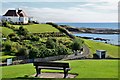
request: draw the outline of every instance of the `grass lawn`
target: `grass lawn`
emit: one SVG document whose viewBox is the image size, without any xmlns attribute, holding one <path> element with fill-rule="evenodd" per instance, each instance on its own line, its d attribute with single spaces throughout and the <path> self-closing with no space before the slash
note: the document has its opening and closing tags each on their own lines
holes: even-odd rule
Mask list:
<svg viewBox="0 0 120 80">
<path fill-rule="evenodd" d="M 50 25 L 46 24 L 33 24 L 31 25 L 23 25 L 23 27 L 28 29 L 29 32 L 34 33 L 38 33 L 51 32 L 59 32 L 59 30 L 55 28 Z M 20 27 L 20 25 L 14 25 L 12 26 L 19 27 Z"/>
<path fill-rule="evenodd" d="M 14 31 L 13 30 L 6 27 L 1 27 L 0 25 L 0 32 L 4 34 L 6 36 L 10 34 L 10 33 L 14 33 Z"/>
<path fill-rule="evenodd" d="M 115 58 L 119 58 L 118 53 L 119 48 L 120 50 L 120 46 L 116 46 L 108 44 L 103 43 L 101 42 L 97 42 L 90 40 L 82 39 L 84 40 L 86 45 L 88 45 L 89 48 L 91 52 L 91 57 L 92 55 L 92 54 L 96 52 L 97 49 L 103 50 L 107 50 L 107 54 L 112 57 Z"/>
<path fill-rule="evenodd" d="M 77 78 L 118 78 L 118 60 L 73 60 L 69 61 L 65 61 L 65 62 L 69 62 L 70 63 L 71 71 L 68 73 L 76 73 L 78 74 Z M 2 77 L 5 78 L 11 78 L 24 77 L 26 75 L 30 76 L 31 75 L 35 74 L 35 70 L 32 64 L 23 64 L 25 65 L 21 64 L 23 65 L 19 65 L 9 66 L 1 67 L 3 72 L 1 73 L 3 74 Z M 42 72 L 56 72 L 56 70 L 42 70 Z M 62 72 L 58 70 L 57 70 L 57 72 Z"/>
<path fill-rule="evenodd" d="M 4 61 L 9 58 L 14 58 L 15 56 L 3 55 L 1 57 L 0 55 L 0 60 L 3 61 Z"/>
</svg>

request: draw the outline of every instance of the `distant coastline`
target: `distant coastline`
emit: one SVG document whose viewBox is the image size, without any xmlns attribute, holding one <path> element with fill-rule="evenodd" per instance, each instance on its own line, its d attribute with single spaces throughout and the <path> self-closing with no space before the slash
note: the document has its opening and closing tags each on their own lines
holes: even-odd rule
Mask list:
<svg viewBox="0 0 120 80">
<path fill-rule="evenodd" d="M 120 41 L 118 40 L 118 36 L 120 33 L 120 29 L 117 29 L 118 26 L 116 25 L 117 23 L 113 25 L 117 28 L 110 29 L 112 28 L 108 28 L 107 24 L 108 25 L 107 23 L 106 26 L 107 27 L 100 27 L 102 28 L 95 27 L 97 28 L 86 27 L 82 28 L 84 27 L 79 27 L 72 26 L 66 23 L 67 25 L 60 24 L 62 25 L 59 24 L 60 26 L 64 28 L 70 32 L 74 35 L 78 37 L 85 38 L 85 39 L 89 39 L 102 42 L 114 45 L 120 45 L 119 43 Z M 92 25 L 94 24 L 93 22 Z M 78 22 L 77 25 L 78 26 Z M 111 22 L 110 24 L 112 24 Z M 75 23 L 74 24 L 75 26 Z M 100 26 L 100 23 L 99 24 Z"/>
<path fill-rule="evenodd" d="M 62 27 L 73 33 L 85 33 L 98 34 L 120 34 L 120 29 L 115 29 L 113 28 L 114 29 L 106 28 L 96 28 L 98 27 L 94 28 L 90 28 L 80 27 L 72 27 L 68 25 L 59 25 Z"/>
</svg>

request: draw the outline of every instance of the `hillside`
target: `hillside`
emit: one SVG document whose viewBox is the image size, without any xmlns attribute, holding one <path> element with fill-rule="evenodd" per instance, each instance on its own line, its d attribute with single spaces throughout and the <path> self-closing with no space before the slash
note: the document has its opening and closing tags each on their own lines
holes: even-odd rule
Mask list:
<svg viewBox="0 0 120 80">
<path fill-rule="evenodd" d="M 118 51 L 120 48 L 120 46 L 116 46 L 108 44 L 107 44 L 100 42 L 96 42 L 91 40 L 83 39 L 85 43 L 89 48 L 91 52 L 90 56 L 92 56 L 92 53 L 93 55 L 96 51 L 97 50 L 106 50 L 107 51 L 107 55 L 109 55 L 111 57 L 115 58 L 119 58 L 118 54 L 119 52 Z"/>
<path fill-rule="evenodd" d="M 34 33 L 38 33 L 51 32 L 59 32 L 59 30 L 55 28 L 50 25 L 44 24 L 33 24 L 31 25 L 23 25 L 24 28 L 28 29 L 29 32 Z M 12 25 L 18 28 L 19 27 L 21 26 L 19 25 Z"/>
<path fill-rule="evenodd" d="M 4 34 L 6 36 L 7 36 L 11 33 L 14 33 L 13 30 L 6 27 L 0 27 L 0 32 Z"/>
<path fill-rule="evenodd" d="M 100 49 L 101 50 L 106 50 L 108 55 L 109 56 L 113 58 L 118 58 L 118 50 L 120 47 L 120 46 L 116 46 L 112 45 L 99 42 L 96 42 L 91 40 L 83 39 L 86 45 L 89 47 L 90 51 L 90 56 L 88 56 L 92 58 L 93 54 L 97 51 L 96 50 Z M 50 26 L 52 25 L 44 24 L 35 24 L 31 25 L 23 25 L 24 28 L 27 28 L 28 31 L 32 33 L 38 33 L 53 32 L 59 32 L 59 30 L 54 27 Z M 13 30 L 9 28 L 4 27 L 0 27 L 2 29 L 2 33 L 7 36 L 8 34 L 13 33 Z M 13 25 L 14 27 L 18 28 L 21 26 L 19 25 Z M 66 42 L 67 40 L 66 38 L 66 41 L 64 37 L 63 36 L 64 40 L 61 41 Z M 58 37 L 61 39 L 62 39 L 62 37 Z"/>
<path fill-rule="evenodd" d="M 4 39 L 2 43 L 3 45 L 4 46 L 0 49 L 6 54 L 1 56 L 4 58 L 1 58 L 3 62 L 4 61 L 9 57 L 14 56 L 16 57 L 21 56 L 27 57 L 28 56 L 30 58 L 34 58 L 32 57 L 38 58 L 52 56 L 60 55 L 64 55 L 73 53 L 70 46 L 72 42 L 72 40 L 70 40 L 66 42 L 67 39 L 61 40 L 63 39 L 57 39 L 56 37 L 62 38 L 66 38 L 67 37 L 66 34 L 65 34 L 54 27 L 50 26 L 52 25 L 44 24 L 40 24 L 24 25 L 13 25 L 9 24 L 11 25 L 4 27 L 0 27 L 3 29 L 2 34 L 7 33 L 7 35 L 5 37 L 7 38 L 6 42 Z M 32 52 L 27 52 L 27 50 L 31 51 Z M 12 33 L 13 33 L 14 31 L 14 34 L 9 34 Z M 70 39 L 69 36 L 68 39 Z M 8 27 L 7 29 L 5 28 Z M 9 31 L 10 30 L 12 31 Z M 7 36 L 8 35 L 10 36 Z M 16 44 L 13 44 L 14 43 Z M 36 55 L 33 55 L 34 54 Z"/>
<path fill-rule="evenodd" d="M 5 59 L 9 57 L 24 56 L 29 56 L 30 60 L 32 58 L 42 58 L 51 56 L 62 55 L 66 55 L 73 54 L 73 49 L 72 51 L 73 42 L 74 44 L 77 43 L 77 45 L 80 41 L 84 40 L 84 43 L 89 47 L 90 51 L 90 56 L 92 59 L 92 54 L 94 54 L 95 53 L 97 49 L 102 49 L 107 50 L 107 54 L 111 57 L 116 58 L 118 58 L 118 48 L 120 48 L 120 47 L 107 44 L 99 42 L 91 41 L 92 40 L 82 39 L 82 40 L 75 37 L 77 40 L 71 38 L 67 36 L 52 36 L 52 37 L 49 35 L 48 37 L 44 36 L 45 37 L 38 35 L 40 33 L 55 32 L 60 32 L 59 30 L 54 27 L 50 26 L 52 25 L 42 24 L 35 24 L 33 25 L 23 25 L 23 28 L 20 30 L 18 29 L 18 33 L 16 30 L 16 35 L 12 35 L 14 36 L 9 38 L 11 39 L 7 41 L 3 41 L 3 45 L 4 44 L 2 49 L 3 51 L 4 52 L 0 54 L 6 54 L 6 52 L 10 52 L 6 55 L 2 55 L 2 60 L 3 58 L 5 62 Z M 68 61 L 61 61 L 64 62 L 68 62 L 70 65 L 71 71 L 68 73 L 74 73 L 79 75 L 75 78 L 117 78 L 118 76 L 118 60 L 70 60 Z M 34 74 L 35 74 L 35 69 L 33 65 L 34 64 L 23 64 L 21 65 L 16 65 L 10 66 L 0 67 L 2 69 L 3 73 L 2 77 L 5 78 L 23 78 L 27 76 L 29 77 L 30 76 Z M 3 29 L 2 33 L 6 35 L 7 35 L 14 32 L 13 30 L 5 27 L 0 27 Z M 41 70 L 44 72 L 63 72 L 63 71 L 56 70 L 58 71 L 50 70 Z M 20 34 L 23 29 L 24 32 L 25 28 L 29 31 L 28 32 L 27 34 Z M 16 29 L 20 27 L 20 25 L 14 25 Z M 27 51 L 28 50 L 31 52 L 27 53 Z M 35 33 L 38 33 L 37 35 L 33 34 Z M 11 46 L 11 43 L 15 43 L 13 44 Z M 55 35 L 59 35 L 57 34 L 52 34 Z M 46 34 L 42 34 L 40 35 L 44 35 Z M 31 35 L 29 34 L 30 32 L 31 34 Z M 47 33 L 49 34 L 51 33 Z"/>
</svg>

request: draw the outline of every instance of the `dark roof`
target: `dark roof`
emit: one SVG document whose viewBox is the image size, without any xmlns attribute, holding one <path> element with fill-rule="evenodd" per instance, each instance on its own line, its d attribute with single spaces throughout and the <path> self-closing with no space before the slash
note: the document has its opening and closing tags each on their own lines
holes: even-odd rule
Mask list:
<svg viewBox="0 0 120 80">
<path fill-rule="evenodd" d="M 18 10 L 18 12 L 17 12 L 20 17 L 27 17 L 27 16 L 23 10 Z"/>
<path fill-rule="evenodd" d="M 18 13 L 19 14 L 22 10 L 18 10 L 17 14 Z"/>
<path fill-rule="evenodd" d="M 16 10 L 8 10 L 5 15 L 2 16 L 18 16 L 16 12 Z"/>
<path fill-rule="evenodd" d="M 17 10 L 19 11 L 15 10 L 8 10 L 5 15 L 2 16 L 16 16 L 23 17 L 27 17 L 24 11 L 22 10 Z"/>
</svg>

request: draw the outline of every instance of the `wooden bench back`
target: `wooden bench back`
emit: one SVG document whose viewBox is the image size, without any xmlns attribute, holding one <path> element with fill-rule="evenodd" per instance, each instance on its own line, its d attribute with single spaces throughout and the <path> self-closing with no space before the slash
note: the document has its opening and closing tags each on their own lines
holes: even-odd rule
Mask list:
<svg viewBox="0 0 120 80">
<path fill-rule="evenodd" d="M 34 62 L 33 65 L 36 66 L 43 66 L 56 67 L 60 67 L 69 68 L 69 63 L 65 63 L 55 62 Z"/>
</svg>

